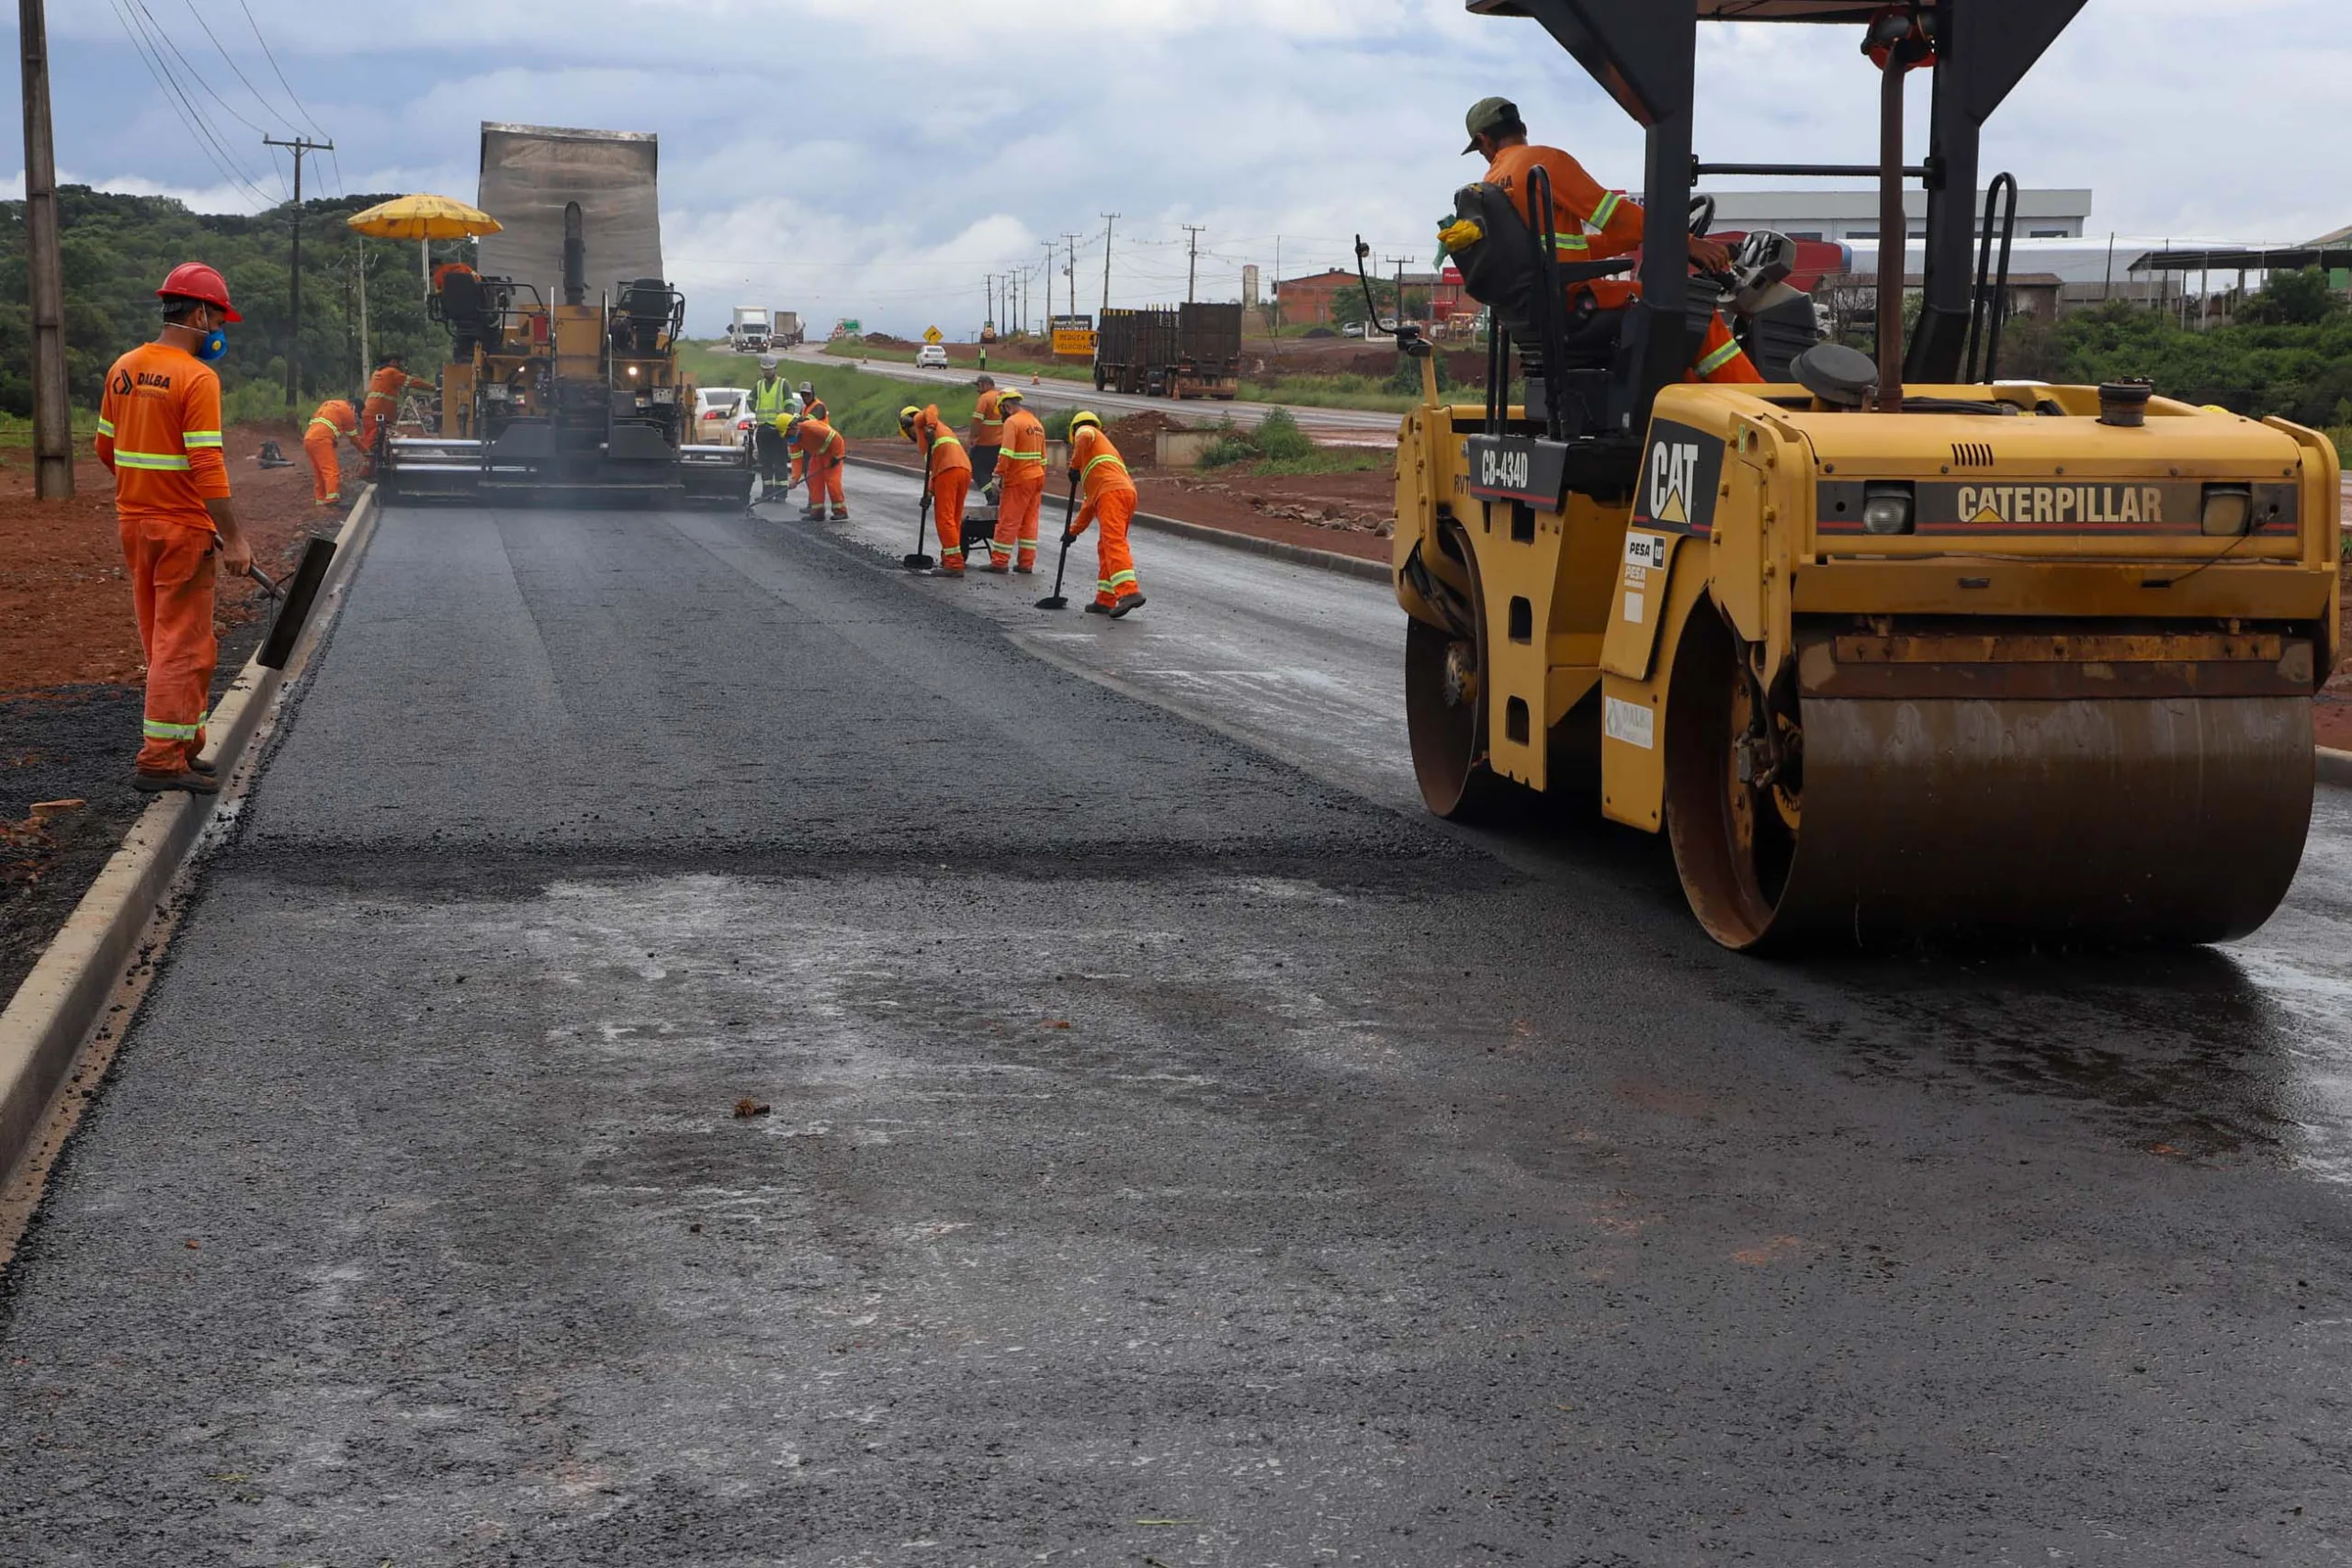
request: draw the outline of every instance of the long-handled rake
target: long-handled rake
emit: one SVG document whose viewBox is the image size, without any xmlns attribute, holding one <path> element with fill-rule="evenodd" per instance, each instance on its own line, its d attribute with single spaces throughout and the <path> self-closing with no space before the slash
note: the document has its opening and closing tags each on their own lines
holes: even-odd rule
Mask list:
<svg viewBox="0 0 2352 1568">
<path fill-rule="evenodd" d="M 1052 593 L 1037 601 L 1035 606 L 1040 609 L 1059 611 L 1067 608 L 1069 602 L 1061 592 L 1068 557 L 1074 540 L 1070 533 L 1070 524 L 1074 518 L 1075 502 L 1079 482 L 1073 479 L 1067 502 L 1062 541 Z"/>
</svg>

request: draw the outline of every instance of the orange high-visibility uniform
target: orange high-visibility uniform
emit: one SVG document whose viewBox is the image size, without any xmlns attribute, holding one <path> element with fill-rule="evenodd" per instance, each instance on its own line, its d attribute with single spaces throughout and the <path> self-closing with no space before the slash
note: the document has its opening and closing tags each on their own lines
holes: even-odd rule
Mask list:
<svg viewBox="0 0 2352 1568">
<path fill-rule="evenodd" d="M 1138 504 L 1138 493 L 1120 454 L 1098 427 L 1081 426 L 1071 437 L 1070 464 L 1081 482 L 1083 505 L 1069 532 L 1080 536 L 1099 518 L 1097 603 L 1108 608 L 1125 593 L 1141 592 L 1127 542 L 1128 528 Z"/>
<path fill-rule="evenodd" d="M 926 455 L 927 476 L 933 504 L 933 518 L 941 544 L 942 570 L 959 575 L 965 569 L 962 530 L 964 507 L 973 480 L 972 462 L 959 440 L 946 430 L 935 404 L 919 412 L 907 434 Z"/>
<path fill-rule="evenodd" d="M 398 400 L 403 391 L 413 388 L 430 389 L 433 382 L 409 375 L 398 367 L 387 365 L 376 370 L 369 380 L 361 415 L 362 433 L 359 445 L 368 458 L 368 471 L 372 473 L 373 459 L 380 433 L 396 419 Z"/>
<path fill-rule="evenodd" d="M 152 773 L 179 773 L 204 747 L 209 691 L 219 654 L 213 630 L 216 529 L 204 502 L 231 495 L 223 455 L 220 380 L 211 369 L 179 347 L 150 343 L 120 356 L 107 372 L 96 444 L 96 455 L 114 475 L 120 538 L 148 669 L 139 769 Z"/>
<path fill-rule="evenodd" d="M 338 399 L 322 403 L 309 421 L 302 443 L 314 476 L 314 503 L 323 505 L 339 502 L 339 466 L 336 444 L 339 437 L 357 442 L 358 418 L 348 400 Z"/>
<path fill-rule="evenodd" d="M 1045 429 L 1036 416 L 1017 406 L 1003 424 L 998 472 L 1002 484 L 997 525 L 990 545 L 992 570 L 1003 571 L 1015 560 L 1022 570 L 1034 570 L 1045 481 Z"/>
<path fill-rule="evenodd" d="M 973 460 L 977 482 L 984 484 L 997 472 L 997 459 L 1001 446 L 1004 424 L 1001 406 L 1001 393 L 993 388 L 979 393 L 976 400 L 975 412 L 969 428 L 970 456 Z"/>
<path fill-rule="evenodd" d="M 1639 204 L 1598 184 L 1576 159 L 1560 149 L 1522 144 L 1498 152 L 1483 177 L 1510 195 L 1530 224 L 1540 233 L 1541 224 L 1528 186 L 1530 171 L 1541 166 L 1551 184 L 1556 258 L 1562 264 L 1611 260 L 1643 244 L 1645 215 Z M 1690 378 L 1716 383 L 1760 383 L 1763 378 L 1735 342 L 1728 324 L 1718 311 L 1694 360 Z M 1641 296 L 1640 284 L 1629 278 L 1603 278 L 1569 286 L 1569 296 L 1588 291 L 1601 309 L 1618 309 Z"/>
<path fill-rule="evenodd" d="M 469 265 L 461 262 L 450 261 L 439 265 L 433 270 L 431 287 L 435 294 L 442 292 L 447 280 L 453 276 L 462 276 L 478 278 L 479 275 Z"/>
<path fill-rule="evenodd" d="M 803 418 L 822 422 L 829 422 L 829 413 L 825 404 L 813 394 L 804 400 L 802 413 Z M 796 446 L 792 454 L 792 469 L 787 489 L 801 482 L 805 475 L 805 454 Z"/>
<path fill-rule="evenodd" d="M 833 509 L 846 513 L 841 474 L 846 452 L 845 440 L 820 417 L 801 419 L 794 446 L 807 457 L 807 506 L 811 511 L 822 509 L 829 501 Z"/>
</svg>

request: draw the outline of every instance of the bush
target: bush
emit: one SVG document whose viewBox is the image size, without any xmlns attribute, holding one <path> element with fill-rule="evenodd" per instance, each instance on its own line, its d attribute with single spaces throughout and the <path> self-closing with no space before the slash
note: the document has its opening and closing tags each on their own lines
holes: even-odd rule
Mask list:
<svg viewBox="0 0 2352 1568">
<path fill-rule="evenodd" d="M 1249 442 L 1261 457 L 1276 459 L 1293 459 L 1306 457 L 1314 451 L 1313 442 L 1304 434 L 1293 415 L 1285 409 L 1277 408 L 1266 416 L 1252 434 Z"/>
<path fill-rule="evenodd" d="M 1067 442 L 1071 421 L 1076 412 L 1073 408 L 1053 412 L 1045 417 L 1042 423 L 1048 440 Z"/>
<path fill-rule="evenodd" d="M 1219 468 L 1257 459 L 1261 455 L 1248 438 L 1238 433 L 1229 433 L 1222 435 L 1204 451 L 1199 460 L 1199 467 L 1206 468 Z"/>
</svg>

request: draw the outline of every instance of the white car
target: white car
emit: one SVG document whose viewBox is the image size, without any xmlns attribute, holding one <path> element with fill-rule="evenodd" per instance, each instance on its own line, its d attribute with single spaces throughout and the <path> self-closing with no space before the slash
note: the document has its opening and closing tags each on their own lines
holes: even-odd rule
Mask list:
<svg viewBox="0 0 2352 1568">
<path fill-rule="evenodd" d="M 914 362 L 916 367 L 948 368 L 951 364 L 945 347 L 942 344 L 925 344 L 918 350 Z"/>
<path fill-rule="evenodd" d="M 749 398 L 749 389 L 741 388 L 698 388 L 693 442 L 697 445 L 732 445 L 736 414 Z"/>
</svg>

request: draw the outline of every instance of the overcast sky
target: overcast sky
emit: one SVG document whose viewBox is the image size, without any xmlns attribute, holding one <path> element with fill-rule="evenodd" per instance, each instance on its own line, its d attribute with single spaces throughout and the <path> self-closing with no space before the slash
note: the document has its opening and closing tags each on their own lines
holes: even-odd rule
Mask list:
<svg viewBox="0 0 2352 1568">
<path fill-rule="evenodd" d="M 1639 134 L 1533 22 L 1466 17 L 1460 0 L 492 0 L 418 6 L 319 6 L 314 0 L 49 0 L 60 175 L 107 188 L 174 194 L 206 210 L 250 210 L 283 196 L 288 165 L 259 137 L 322 128 L 338 146 L 309 176 L 334 190 L 476 193 L 477 126 L 483 118 L 658 132 L 667 269 L 691 298 L 693 328 L 713 332 L 731 303 L 763 303 L 908 333 L 934 322 L 959 338 L 978 325 L 985 273 L 1043 268 L 1043 242 L 1077 231 L 1080 307 L 1102 302 L 1103 213 L 1116 210 L 1111 301 L 1136 305 L 1183 297 L 1186 223 L 1202 224 L 1201 296 L 1238 299 L 1242 264 L 1293 275 L 1347 263 L 1351 234 L 1425 262 L 1452 190 L 1478 173 L 1459 152 L 1464 108 L 1488 92 L 1516 98 L 1540 139 L 1568 146 L 1607 184 L 1639 186 Z M 2352 222 L 2352 196 L 2335 176 L 2352 129 L 2352 49 L 2344 0 L 2095 0 L 1990 124 L 1984 169 L 2011 169 L 2027 186 L 2091 186 L 2097 232 L 2293 242 Z M 1875 85 L 1850 29 L 1746 25 L 1704 28 L 1697 148 L 1707 159 L 1868 161 L 1874 153 Z M 130 25 L 166 38 L 159 60 L 223 144 L 208 148 L 132 45 Z"/>
</svg>

